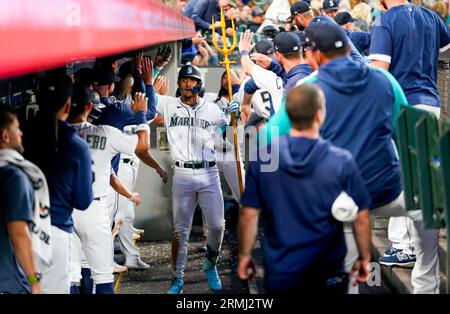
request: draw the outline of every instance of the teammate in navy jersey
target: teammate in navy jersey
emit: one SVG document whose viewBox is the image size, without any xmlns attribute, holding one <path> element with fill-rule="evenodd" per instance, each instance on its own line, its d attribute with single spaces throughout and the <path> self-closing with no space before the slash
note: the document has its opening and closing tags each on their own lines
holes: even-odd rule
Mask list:
<svg viewBox="0 0 450 314">
<path fill-rule="evenodd" d="M 398 80 L 406 95 L 408 103 L 418 108 L 432 112 L 436 117 L 440 117 L 440 99 L 437 84 L 437 69 L 439 53 L 448 49 L 450 42 L 450 31 L 437 14 L 428 9 L 410 4 L 403 0 L 381 0 L 380 4 L 388 11 L 376 19 L 373 24 L 369 57 L 373 65 L 389 71 Z M 435 230 L 433 243 L 426 244 L 434 247 L 432 254 L 427 254 L 428 260 L 417 259 L 416 266 L 413 272 L 413 284 L 415 291 L 437 293 L 439 289 L 437 277 L 438 271 L 437 243 L 439 231 Z M 388 236 L 393 244 L 391 249 L 386 250 L 386 255 L 380 259 L 380 263 L 387 265 L 398 265 L 404 261 L 397 257 L 402 253 L 401 249 L 408 244 L 408 239 L 412 229 L 411 222 L 398 218 L 391 218 L 388 230 Z M 416 281 L 417 274 L 424 275 L 425 281 Z"/>
<path fill-rule="evenodd" d="M 324 97 L 322 91 L 312 84 L 293 88 L 287 96 L 287 110 L 293 126 L 289 134 L 274 140 L 268 150 L 275 155 L 279 152 L 279 168 L 272 172 L 261 172 L 261 166 L 264 162 L 260 159 L 250 162 L 247 178 L 247 185 L 241 202 L 242 206 L 239 222 L 239 260 L 238 273 L 241 279 L 248 279 L 248 268 L 255 270 L 250 254 L 257 234 L 258 216 L 262 218 L 264 233 L 263 239 L 265 276 L 266 287 L 269 292 L 278 292 L 307 291 L 312 288 L 314 292 L 347 293 L 348 275 L 343 267 L 346 254 L 346 246 L 342 222 L 337 220 L 332 211 L 333 204 L 343 191 L 349 195 L 356 205 L 353 224 L 358 245 L 359 259 L 354 261 L 352 272 L 358 272 L 357 282 L 365 281 L 367 274 L 367 265 L 370 261 L 370 233 L 368 209 L 370 205 L 370 198 L 358 168 L 349 152 L 336 147 L 319 137 L 319 129 L 324 119 Z"/>
<path fill-rule="evenodd" d="M 295 24 L 301 29 L 305 29 L 310 26 L 316 24 L 332 24 L 337 25 L 335 21 L 331 17 L 327 16 L 319 16 L 315 17 L 312 10 L 311 6 L 307 2 L 303 1 L 299 1 L 291 6 L 291 18 Z M 365 63 L 365 59 L 358 51 L 350 41 L 350 46 L 351 48 L 350 53 L 350 57 L 356 62 Z"/>
<path fill-rule="evenodd" d="M 389 71 L 399 82 L 410 104 L 431 111 L 439 116 L 440 99 L 437 87 L 437 69 L 439 52 L 449 48 L 450 40 L 450 31 L 437 14 L 425 8 L 410 4 L 405 0 L 380 0 L 380 4 L 389 10 L 374 21 L 371 35 L 370 58 L 373 65 Z"/>
<path fill-rule="evenodd" d="M 39 117 L 24 139 L 27 159 L 33 162 L 41 168 L 47 179 L 50 196 L 50 209 L 52 229 L 52 262 L 48 265 L 40 263 L 40 270 L 42 274 L 41 284 L 44 293 L 68 294 L 70 289 L 70 261 L 71 243 L 73 228 L 72 212 L 74 208 L 81 210 L 87 209 L 93 200 L 92 184 L 93 180 L 92 167 L 92 162 L 89 148 L 87 143 L 77 135 L 76 130 L 67 124 L 71 104 L 72 84 L 70 77 L 62 73 L 49 73 L 41 80 L 37 100 L 40 108 Z"/>
</svg>

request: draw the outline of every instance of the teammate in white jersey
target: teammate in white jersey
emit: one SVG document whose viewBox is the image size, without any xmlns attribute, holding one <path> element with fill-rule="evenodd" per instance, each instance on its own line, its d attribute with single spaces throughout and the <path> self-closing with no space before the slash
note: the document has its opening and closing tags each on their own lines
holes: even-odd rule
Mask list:
<svg viewBox="0 0 450 314">
<path fill-rule="evenodd" d="M 148 149 L 149 143 L 149 129 L 147 124 L 140 125 L 136 130 L 136 135 L 126 135 L 114 127 L 103 125 L 95 126 L 87 121 L 92 106 L 86 89 L 78 88 L 74 94 L 71 111 L 71 121 L 81 137 L 85 139 L 89 145 L 92 155 L 94 174 L 93 190 L 94 194 L 94 200 L 86 211 L 74 214 L 73 215 L 75 233 L 81 242 L 81 246 L 91 270 L 96 293 L 113 293 L 113 241 L 110 226 L 106 198 L 109 192 L 110 172 L 111 159 L 118 153 L 132 154 L 136 150 Z M 81 279 L 81 252 L 72 252 L 72 268 L 75 273 L 71 275 L 73 281 L 75 276 Z M 147 111 L 147 100 L 143 94 L 137 92 L 132 107 L 132 111 Z"/>
<path fill-rule="evenodd" d="M 215 145 L 217 166 L 222 173 L 227 183 L 231 190 L 234 200 L 239 203 L 240 201 L 240 191 L 236 166 L 236 162 L 233 142 L 224 138 L 227 134 L 224 132 L 224 137 L 216 137 L 216 141 Z M 226 72 L 224 72 L 221 78 L 221 88 L 219 93 L 205 93 L 203 98 L 205 101 L 215 103 L 225 114 L 228 124 L 231 122 L 231 114 L 228 108 L 229 102 Z M 230 70 L 231 76 L 233 95 L 233 99 L 240 101 L 236 97 L 240 86 L 240 82 L 234 70 Z M 243 144 L 244 127 L 241 123 L 237 125 L 238 131 L 238 140 L 239 146 Z M 245 175 L 244 167 L 242 160 L 241 151 L 239 151 L 240 156 L 240 163 L 242 178 L 244 181 Z M 232 140 L 232 136 L 228 137 Z"/>
<path fill-rule="evenodd" d="M 194 211 L 197 203 L 200 205 L 208 226 L 207 251 L 203 269 L 207 276 L 209 287 L 214 291 L 221 291 L 222 285 L 217 270 L 216 264 L 223 238 L 225 220 L 224 219 L 224 207 L 218 169 L 216 165 L 216 158 L 214 144 L 214 139 L 217 129 L 228 124 L 225 114 L 215 104 L 207 102 L 198 96 L 201 89 L 202 80 L 200 70 L 196 67 L 189 64 L 180 69 L 178 77 L 178 83 L 181 93 L 179 98 L 164 96 L 157 96 L 157 111 L 164 119 L 171 155 L 174 162 L 174 172 L 172 192 L 174 223 L 174 238 L 172 244 L 172 255 L 174 266 L 174 279 L 171 287 L 167 292 L 171 294 L 180 294 L 183 289 L 184 270 L 187 252 L 187 243 L 191 228 Z M 239 103 L 233 100 L 227 108 L 232 112 L 239 112 Z"/>
<path fill-rule="evenodd" d="M 264 102 L 265 103 L 269 102 L 269 108 L 270 116 L 276 113 L 281 106 L 284 93 L 283 80 L 273 72 L 262 67 L 252 61 L 249 56 L 252 45 L 251 32 L 247 31 L 241 35 L 239 47 L 241 58 L 241 64 L 246 74 L 252 77 L 252 79 L 257 88 L 264 89 L 267 93 L 260 96 L 265 97 Z M 251 111 L 251 107 L 247 105 L 242 107 L 243 119 L 246 120 L 250 117 Z"/>
</svg>

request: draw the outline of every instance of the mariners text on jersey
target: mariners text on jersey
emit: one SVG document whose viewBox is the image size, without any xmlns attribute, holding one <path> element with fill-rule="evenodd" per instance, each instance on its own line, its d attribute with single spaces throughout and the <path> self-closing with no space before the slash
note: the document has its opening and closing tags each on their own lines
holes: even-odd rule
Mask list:
<svg viewBox="0 0 450 314">
<path fill-rule="evenodd" d="M 182 126 L 196 126 L 205 129 L 205 130 L 209 128 L 213 123 L 209 121 L 202 119 L 196 119 L 193 117 L 181 117 L 176 114 L 175 114 L 170 118 L 170 122 L 169 127 Z"/>
</svg>

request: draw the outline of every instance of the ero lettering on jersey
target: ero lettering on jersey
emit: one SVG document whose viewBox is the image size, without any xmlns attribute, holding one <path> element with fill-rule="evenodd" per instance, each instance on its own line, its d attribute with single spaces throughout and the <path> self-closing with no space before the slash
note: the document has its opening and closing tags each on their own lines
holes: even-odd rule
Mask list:
<svg viewBox="0 0 450 314">
<path fill-rule="evenodd" d="M 85 139 L 91 149 L 102 150 L 104 150 L 106 146 L 106 141 L 107 141 L 106 137 L 102 136 L 92 135 L 86 135 L 86 137 Z"/>
</svg>

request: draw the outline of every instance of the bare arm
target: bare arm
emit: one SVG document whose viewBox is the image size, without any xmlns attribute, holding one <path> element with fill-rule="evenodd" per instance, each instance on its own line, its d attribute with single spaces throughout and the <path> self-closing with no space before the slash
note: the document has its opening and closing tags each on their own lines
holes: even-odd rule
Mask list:
<svg viewBox="0 0 450 314">
<path fill-rule="evenodd" d="M 248 52 L 249 53 L 251 51 L 252 47 L 252 40 L 253 34 L 250 30 L 246 30 L 245 33 L 241 33 L 239 44 L 239 51 L 240 53 L 244 51 Z M 245 56 L 241 56 L 241 64 L 246 74 L 251 76 L 252 71 L 254 64 L 249 55 L 243 55 Z"/>
<path fill-rule="evenodd" d="M 253 95 L 254 94 L 244 93 L 243 102 L 241 109 L 241 119 L 244 121 L 248 121 L 249 118 L 251 113 L 251 103 Z"/>
<path fill-rule="evenodd" d="M 371 66 L 383 69 L 387 71 L 389 70 L 389 68 L 390 64 L 387 62 L 376 60 L 372 60 L 371 65 Z"/>
<path fill-rule="evenodd" d="M 244 280 L 251 279 L 255 273 L 256 269 L 251 257 L 251 252 L 256 239 L 259 211 L 258 209 L 249 207 L 241 207 L 238 225 L 239 257 L 238 274 L 240 278 Z"/>
<path fill-rule="evenodd" d="M 141 199 L 139 194 L 134 192 L 130 192 L 127 188 L 122 182 L 115 174 L 111 174 L 110 177 L 110 184 L 113 189 L 118 193 L 125 197 L 134 203 L 138 206 L 141 203 Z"/>
<path fill-rule="evenodd" d="M 354 234 L 359 254 L 359 258 L 355 263 L 352 270 L 352 273 L 358 273 L 357 282 L 365 282 L 367 278 L 368 272 L 367 266 L 371 259 L 371 252 L 370 248 L 371 242 L 371 235 L 369 215 L 369 209 L 365 209 L 360 211 L 359 211 L 356 219 L 353 223 Z"/>
<path fill-rule="evenodd" d="M 33 251 L 32 246 L 32 241 L 31 236 L 29 232 L 28 223 L 24 221 L 15 221 L 7 223 L 7 230 L 10 236 L 16 258 L 24 271 L 27 277 L 32 276 L 37 273 L 37 268 L 35 263 Z M 33 294 L 42 292 L 39 282 L 32 284 L 32 292 Z"/>
<path fill-rule="evenodd" d="M 153 156 L 148 149 L 147 150 L 137 151 L 136 150 L 136 154 L 140 160 L 146 164 L 148 166 L 155 169 L 158 174 L 161 178 L 164 184 L 167 183 L 167 179 L 168 179 L 167 173 L 165 170 Z"/>
</svg>

